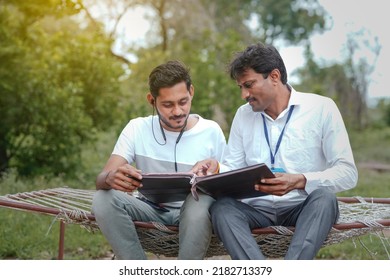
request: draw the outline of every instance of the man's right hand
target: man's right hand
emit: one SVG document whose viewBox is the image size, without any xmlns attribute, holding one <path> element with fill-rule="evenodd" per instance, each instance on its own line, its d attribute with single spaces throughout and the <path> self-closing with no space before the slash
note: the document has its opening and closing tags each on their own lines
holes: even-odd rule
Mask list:
<svg viewBox="0 0 390 280">
<path fill-rule="evenodd" d="M 124 164 L 116 169 L 117 170 L 112 170 L 108 172 L 106 176 L 105 183 L 114 189 L 126 192 L 132 192 L 142 186 L 142 178 L 141 171 L 128 164 Z"/>
<path fill-rule="evenodd" d="M 219 164 L 217 160 L 210 158 L 198 162 L 191 168 L 191 172 L 192 172 L 198 176 L 203 176 L 215 174 L 219 172 Z"/>
</svg>

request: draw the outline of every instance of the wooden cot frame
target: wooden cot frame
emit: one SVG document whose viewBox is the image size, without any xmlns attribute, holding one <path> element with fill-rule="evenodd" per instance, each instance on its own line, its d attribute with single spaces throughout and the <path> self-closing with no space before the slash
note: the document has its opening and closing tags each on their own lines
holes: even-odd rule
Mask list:
<svg viewBox="0 0 390 280">
<path fill-rule="evenodd" d="M 58 220 L 60 225 L 58 247 L 58 259 L 62 260 L 64 256 L 66 224 L 78 224 L 92 231 L 99 230 L 95 217 L 90 210 L 91 201 L 95 190 L 89 190 L 73 189 L 65 187 L 13 194 L 9 194 L 4 196 L 0 196 L 0 207 L 8 208 L 53 216 Z M 164 225 L 152 222 L 145 222 L 135 221 L 142 245 L 147 248 L 153 253 L 158 254 L 163 254 L 167 256 L 176 256 L 178 245 L 178 227 L 174 226 Z M 332 231 L 336 234 L 342 232 L 349 231 L 354 232 L 343 239 L 359 236 L 372 231 L 379 231 L 390 228 L 390 216 L 383 219 L 366 220 L 360 221 L 358 220 L 338 223 L 333 226 Z M 81 200 L 83 200 L 83 207 L 73 206 L 69 209 L 66 204 L 68 203 L 65 199 L 58 205 L 48 205 L 32 204 L 28 202 L 32 196 L 37 197 L 60 197 L 60 202 L 68 190 L 76 191 L 77 195 L 81 194 Z M 291 237 L 294 231 L 294 227 L 268 227 L 255 229 L 252 232 L 259 244 L 264 243 L 267 239 L 267 235 L 279 238 L 283 235 Z M 390 198 L 370 198 L 348 197 L 338 197 L 338 201 L 344 204 L 365 203 L 369 205 L 375 204 L 384 205 L 390 209 Z M 227 254 L 222 245 L 215 236 L 213 236 L 208 256 L 220 255 Z M 338 240 L 334 239 L 323 245 L 338 243 Z M 157 244 L 163 240 L 168 243 Z M 280 257 L 283 251 L 276 254 Z M 174 248 L 168 248 L 173 245 Z"/>
</svg>

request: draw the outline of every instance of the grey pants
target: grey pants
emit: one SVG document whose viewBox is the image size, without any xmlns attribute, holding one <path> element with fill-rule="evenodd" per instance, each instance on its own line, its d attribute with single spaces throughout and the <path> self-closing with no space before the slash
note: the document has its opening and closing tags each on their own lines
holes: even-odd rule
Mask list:
<svg viewBox="0 0 390 280">
<path fill-rule="evenodd" d="M 223 243 L 230 255 L 232 259 L 246 260 L 251 259 L 266 259 L 251 233 L 251 229 L 278 225 L 287 226 L 295 226 L 295 232 L 293 236 L 288 250 L 284 259 L 314 259 L 331 229 L 332 225 L 337 221 L 339 214 L 338 204 L 335 194 L 323 189 L 314 190 L 301 204 L 276 209 L 268 207 L 261 209 L 256 209 L 246 204 L 227 197 L 219 199 L 214 203 L 210 209 L 214 231 Z"/>
<path fill-rule="evenodd" d="M 117 259 L 145 259 L 147 258 L 139 240 L 133 220 L 148 222 L 151 221 L 159 222 L 168 225 L 179 225 L 179 259 L 203 259 L 207 251 L 211 239 L 212 229 L 209 211 L 210 206 L 215 200 L 207 195 L 200 194 L 199 201 L 195 201 L 190 193 L 180 209 L 168 208 L 170 212 L 164 212 L 153 208 L 147 204 L 130 195 L 120 191 L 112 190 L 100 190 L 95 193 L 93 200 L 92 209 L 95 217 L 101 231 L 110 244 L 115 254 Z"/>
</svg>

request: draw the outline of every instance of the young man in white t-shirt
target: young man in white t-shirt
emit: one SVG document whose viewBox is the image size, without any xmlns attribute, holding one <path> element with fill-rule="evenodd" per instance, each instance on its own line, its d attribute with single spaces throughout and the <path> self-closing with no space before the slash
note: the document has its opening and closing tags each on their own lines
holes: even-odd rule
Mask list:
<svg viewBox="0 0 390 280">
<path fill-rule="evenodd" d="M 225 138 L 221 129 L 217 123 L 190 112 L 194 91 L 189 72 L 185 65 L 177 61 L 170 61 L 156 67 L 149 76 L 149 83 L 150 91 L 147 95 L 147 100 L 157 113 L 150 116 L 132 119 L 123 130 L 119 137 L 112 153 L 101 173 L 97 176 L 96 185 L 97 189 L 92 206 L 98 225 L 112 247 L 117 259 L 147 259 L 138 237 L 133 221 L 154 221 L 169 225 L 179 225 L 179 259 L 204 259 L 211 237 L 212 229 L 208 209 L 215 200 L 206 195 L 200 194 L 199 201 L 195 201 L 191 194 L 185 200 L 164 205 L 164 210 L 153 207 L 130 194 L 142 186 L 142 173 L 166 173 L 190 171 L 193 165 L 202 159 L 211 157 L 220 160 L 226 144 Z"/>
</svg>

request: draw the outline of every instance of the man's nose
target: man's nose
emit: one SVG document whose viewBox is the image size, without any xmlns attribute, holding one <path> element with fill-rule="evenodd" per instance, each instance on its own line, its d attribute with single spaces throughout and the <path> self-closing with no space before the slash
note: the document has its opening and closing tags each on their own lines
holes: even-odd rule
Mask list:
<svg viewBox="0 0 390 280">
<path fill-rule="evenodd" d="M 176 105 L 178 106 L 174 106 L 172 112 L 173 115 L 180 115 L 182 114 L 182 110 L 180 106 Z"/>
<path fill-rule="evenodd" d="M 241 98 L 244 99 L 248 98 L 250 94 L 249 93 L 248 89 L 244 88 L 241 88 Z"/>
</svg>

